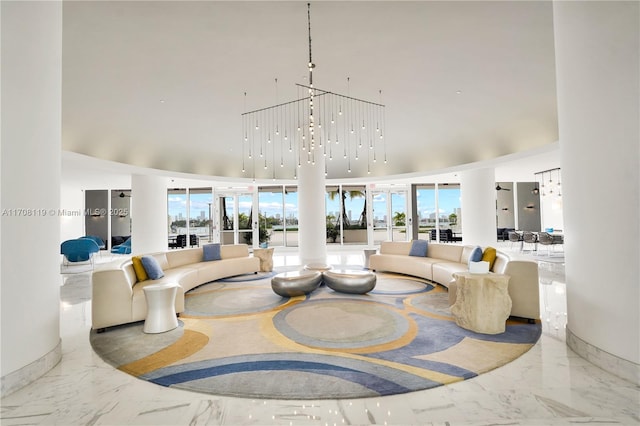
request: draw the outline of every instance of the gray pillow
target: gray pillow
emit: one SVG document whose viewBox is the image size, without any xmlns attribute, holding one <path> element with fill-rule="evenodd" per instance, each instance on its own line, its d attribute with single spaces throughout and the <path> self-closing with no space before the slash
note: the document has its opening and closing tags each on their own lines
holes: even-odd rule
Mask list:
<svg viewBox="0 0 640 426">
<path fill-rule="evenodd" d="M 412 242 L 412 246 L 410 251 L 409 256 L 424 257 L 426 257 L 427 253 L 427 249 L 428 241 L 426 240 L 413 240 Z"/>
<path fill-rule="evenodd" d="M 221 249 L 219 243 L 215 243 L 211 244 L 207 244 L 203 245 L 203 261 L 212 261 L 221 260 Z"/>
<path fill-rule="evenodd" d="M 165 275 L 161 267 L 157 261 L 153 256 L 142 256 L 141 259 L 142 264 L 149 278 L 153 280 L 161 278 Z"/>
</svg>

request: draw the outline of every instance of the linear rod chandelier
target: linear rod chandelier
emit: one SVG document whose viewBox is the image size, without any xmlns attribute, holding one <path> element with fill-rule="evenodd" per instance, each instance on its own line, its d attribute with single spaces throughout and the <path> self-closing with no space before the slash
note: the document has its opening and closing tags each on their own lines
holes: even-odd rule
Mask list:
<svg viewBox="0 0 640 426">
<path fill-rule="evenodd" d="M 536 187 L 532 191 L 532 193 L 537 194 L 541 192 L 541 196 L 551 195 L 562 196 L 561 183 L 561 168 L 554 168 L 552 169 L 546 170 L 534 173 L 536 181 Z M 548 180 L 545 180 L 545 176 L 549 175 L 548 176 Z M 555 174 L 556 179 L 554 182 L 554 175 Z M 539 183 L 537 182 L 539 177 Z"/>
<path fill-rule="evenodd" d="M 296 84 L 298 94 L 297 99 L 241 114 L 243 146 L 242 167 L 243 174 L 251 173 L 253 178 L 298 179 L 298 169 L 305 162 L 315 166 L 320 155 L 324 157 L 325 176 L 328 176 L 328 163 L 341 161 L 347 173 L 351 173 L 356 161 L 366 161 L 368 175 L 381 155 L 383 163 L 387 163 L 385 133 L 385 105 L 314 87 L 313 78 L 314 64 L 312 60 L 310 5 L 308 2 L 308 39 L 309 45 L 308 70 L 309 74 L 308 85 Z M 275 81 L 277 98 L 277 78 Z M 348 91 L 350 81 L 347 77 Z M 383 91 L 379 90 L 380 98 Z"/>
</svg>

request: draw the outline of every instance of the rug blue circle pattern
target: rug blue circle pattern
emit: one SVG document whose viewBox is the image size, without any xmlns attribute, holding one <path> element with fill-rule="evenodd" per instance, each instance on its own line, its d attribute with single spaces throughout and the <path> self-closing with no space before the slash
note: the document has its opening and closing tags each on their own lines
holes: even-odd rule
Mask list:
<svg viewBox="0 0 640 426">
<path fill-rule="evenodd" d="M 103 359 L 125 372 L 160 385 L 210 394 L 269 399 L 341 399 L 389 395 L 427 389 L 470 378 L 510 362 L 530 349 L 540 337 L 541 323 L 507 320 L 506 332 L 495 335 L 478 334 L 458 327 L 448 312 L 446 288 L 425 281 L 392 274 L 379 274 L 380 288 L 366 295 L 344 295 L 322 286 L 310 295 L 283 299 L 271 292 L 270 277 L 210 283 L 188 292 L 185 301 L 185 312 L 181 317 L 181 332 L 170 339 L 150 335 L 142 336 L 140 323 L 120 328 L 117 333 L 91 334 L 93 348 Z"/>
</svg>

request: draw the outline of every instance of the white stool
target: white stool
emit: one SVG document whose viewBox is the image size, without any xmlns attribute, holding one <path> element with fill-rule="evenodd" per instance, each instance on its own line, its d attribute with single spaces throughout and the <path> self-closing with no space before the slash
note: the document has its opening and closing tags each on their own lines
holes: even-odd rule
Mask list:
<svg viewBox="0 0 640 426">
<path fill-rule="evenodd" d="M 147 305 L 147 313 L 143 329 L 144 333 L 160 333 L 175 329 L 178 325 L 175 308 L 175 298 L 179 285 L 175 283 L 166 283 L 162 284 L 148 285 L 143 288 Z"/>
</svg>

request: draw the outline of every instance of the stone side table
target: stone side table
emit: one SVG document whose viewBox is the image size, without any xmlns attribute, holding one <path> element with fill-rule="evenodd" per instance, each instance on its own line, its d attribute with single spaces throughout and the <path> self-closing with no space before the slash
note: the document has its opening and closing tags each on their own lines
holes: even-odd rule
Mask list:
<svg viewBox="0 0 640 426">
<path fill-rule="evenodd" d="M 175 308 L 175 298 L 179 285 L 176 283 L 158 284 L 148 285 L 143 288 L 147 305 L 147 313 L 143 329 L 143 333 L 160 333 L 175 329 L 178 325 Z"/>
<path fill-rule="evenodd" d="M 253 250 L 254 256 L 260 259 L 260 272 L 269 272 L 273 270 L 273 256 L 274 248 L 257 248 Z"/>
<path fill-rule="evenodd" d="M 512 302 L 508 292 L 509 276 L 501 274 L 477 274 L 465 272 L 453 274 L 456 284 L 456 300 L 451 310 L 458 326 L 478 333 L 489 334 L 496 334 L 503 333 L 506 328 L 506 321 L 511 312 Z"/>
</svg>

